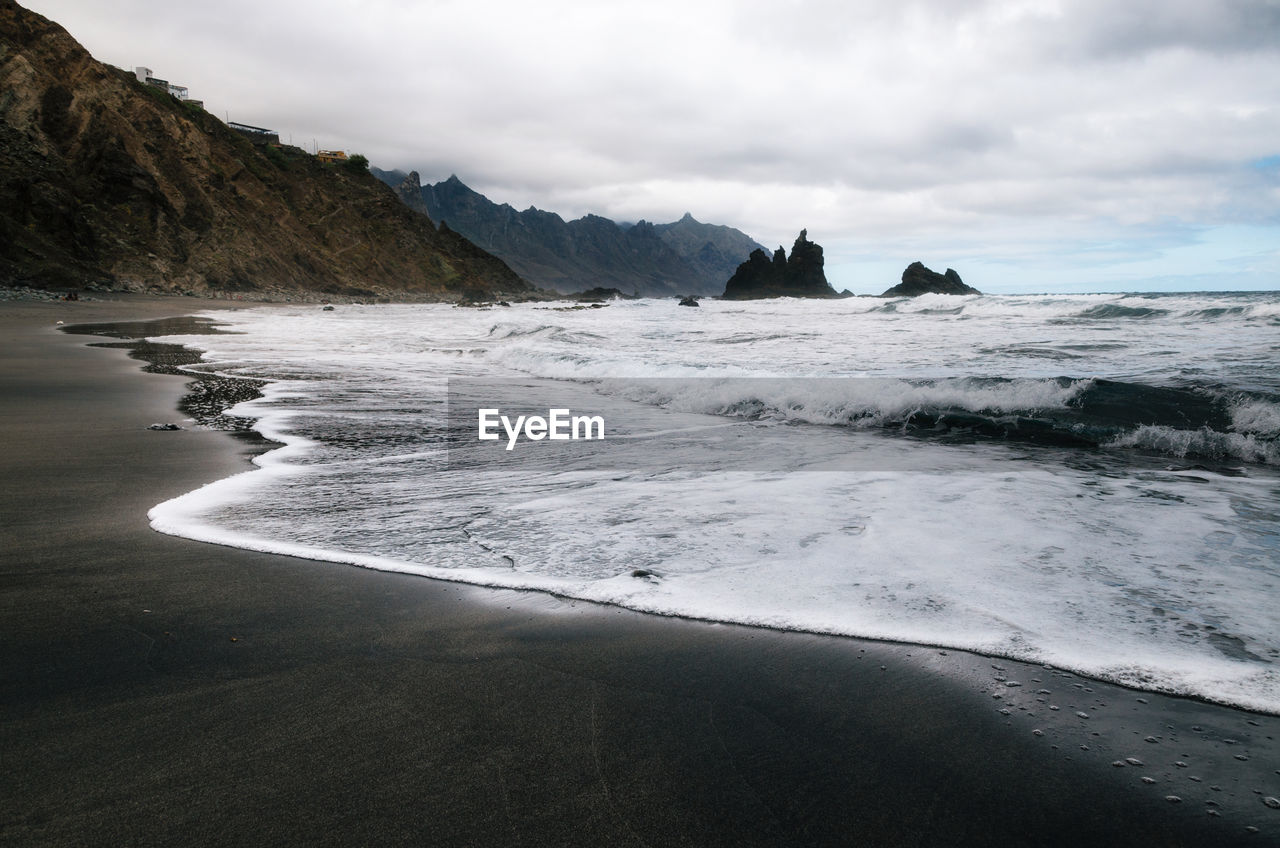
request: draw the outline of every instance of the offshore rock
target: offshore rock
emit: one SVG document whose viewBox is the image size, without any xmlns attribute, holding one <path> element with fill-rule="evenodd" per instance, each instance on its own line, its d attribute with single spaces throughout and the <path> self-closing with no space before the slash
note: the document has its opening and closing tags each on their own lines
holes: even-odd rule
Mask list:
<svg viewBox="0 0 1280 848">
<path fill-rule="evenodd" d="M 982 294 L 979 290 L 964 283 L 956 271 L 948 268 L 943 275 L 933 271 L 918 261 L 912 263 L 903 273 L 901 283 L 885 291 L 881 297 L 914 297 L 924 294 L 977 295 Z"/>
<path fill-rule="evenodd" d="M 638 299 L 638 295 L 627 295 L 617 288 L 595 287 L 578 293 L 571 296 L 581 303 L 600 303 L 615 299 L 630 300 Z"/>
<path fill-rule="evenodd" d="M 807 230 L 802 230 L 794 244 L 789 258 L 780 246 L 770 258 L 762 249 L 753 251 L 746 262 L 741 264 L 726 284 L 723 299 L 737 300 L 782 297 L 831 298 L 840 297 L 825 279 L 823 248 L 807 239 Z"/>
</svg>

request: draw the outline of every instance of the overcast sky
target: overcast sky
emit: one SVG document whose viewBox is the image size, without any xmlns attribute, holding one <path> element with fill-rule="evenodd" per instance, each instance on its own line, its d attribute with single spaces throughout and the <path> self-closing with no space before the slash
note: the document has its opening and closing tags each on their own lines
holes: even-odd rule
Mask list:
<svg viewBox="0 0 1280 848">
<path fill-rule="evenodd" d="M 837 288 L 879 293 L 914 259 L 939 270 L 952 266 L 972 285 L 995 292 L 1280 288 L 1280 0 L 773 0 L 648 0 L 644 3 L 571 0 L 218 0 L 19 0 L 64 26 L 99 59 L 128 69 L 141 64 L 189 91 L 220 117 L 275 129 L 286 142 L 362 152 L 379 168 L 420 171 L 424 184 L 456 175 L 492 200 L 554 211 L 569 219 L 590 212 L 621 220 L 671 221 L 688 211 L 700 220 L 736 226 L 767 245 L 790 244 L 803 226 L 826 251 L 828 276 Z"/>
</svg>

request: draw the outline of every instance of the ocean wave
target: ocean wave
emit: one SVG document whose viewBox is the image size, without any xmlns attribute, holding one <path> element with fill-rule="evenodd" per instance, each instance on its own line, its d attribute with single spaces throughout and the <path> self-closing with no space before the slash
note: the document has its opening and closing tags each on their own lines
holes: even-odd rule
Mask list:
<svg viewBox="0 0 1280 848">
<path fill-rule="evenodd" d="M 1189 456 L 1270 464 L 1276 463 L 1280 407 L 1273 399 L 1220 393 L 1196 387 L 1166 387 L 1091 378 L 1014 379 L 969 377 L 926 380 L 875 378 L 832 379 L 708 378 L 592 379 L 600 392 L 677 411 L 786 423 L 894 430 L 914 436 L 944 436 L 951 439 L 995 439 L 1072 447 L 1134 448 L 1183 458 Z"/>
<path fill-rule="evenodd" d="M 529 341 L 546 340 L 571 345 L 596 345 L 607 341 L 607 336 L 582 328 L 574 328 L 553 324 L 523 325 L 515 323 L 501 322 L 491 326 L 486 334 L 488 341 Z"/>
<path fill-rule="evenodd" d="M 1027 357 L 1042 359 L 1055 360 L 1081 359 L 1085 358 L 1082 354 L 1059 348 L 1021 345 L 1003 346 L 979 348 L 979 353 Z"/>
<path fill-rule="evenodd" d="M 743 378 L 715 379 L 640 378 L 600 380 L 599 384 L 605 392 L 683 412 L 781 419 L 805 423 L 873 426 L 898 423 L 915 415 L 953 410 L 1001 415 L 1052 407 L 1063 407 L 1092 381 L 958 378 L 936 380 L 807 378 L 802 379 Z"/>
<path fill-rule="evenodd" d="M 1138 449 L 1180 458 L 1201 458 L 1219 461 L 1241 461 L 1249 463 L 1274 465 L 1280 462 L 1280 447 L 1276 443 L 1259 438 L 1253 434 L 1222 432 L 1205 427 L 1198 430 L 1181 430 L 1163 426 L 1143 425 L 1131 431 L 1118 436 L 1106 443 L 1105 447 Z"/>
<path fill-rule="evenodd" d="M 1137 686 L 1280 712 L 1276 621 L 1268 603 L 1280 590 L 1273 499 L 1280 410 L 1274 332 L 1252 308 L 1276 295 L 1215 297 L 1193 295 L 931 298 L 895 302 L 896 314 L 870 315 L 880 299 L 739 304 L 705 301 L 701 311 L 652 300 L 555 315 L 518 305 L 498 315 L 438 306 L 352 308 L 334 314 L 293 306 L 218 317 L 243 325 L 247 335 L 203 337 L 191 344 L 214 347 L 205 366 L 276 381 L 261 399 L 237 409 L 287 446 L 257 458 L 258 469 L 155 507 L 150 516 L 156 529 L 207 541 L 497 586 L 529 588 L 665 614 L 907 641 L 1022 658 Z M 769 459 L 769 469 L 698 468 L 673 440 L 635 441 L 646 463 L 638 473 L 574 471 L 539 464 L 442 472 L 436 422 L 443 379 L 507 378 L 542 402 L 544 388 L 635 415 L 634 426 L 693 423 L 732 434 Z M 1168 309 L 1168 318 L 1050 321 L 1105 304 Z M 614 398 L 590 397 L 594 389 L 721 415 L 722 419 L 692 423 Z M 847 467 L 790 475 L 772 470 L 829 450 L 854 458 Z M 1266 464 L 1240 476 L 1187 470 L 1210 461 Z M 1021 441 L 1104 448 L 1090 453 L 1025 446 Z M 1204 463 L 1147 461 L 1138 452 L 1205 459 Z M 1049 350 L 1086 355 L 1056 363 Z M 695 380 L 623 380 L 628 375 Z M 1220 315 L 1183 316 L 1227 306 Z"/>
<path fill-rule="evenodd" d="M 985 296 L 967 299 L 958 305 L 953 297 L 923 295 L 913 300 L 894 301 L 873 311 L 939 316 L 954 315 L 966 318 L 992 318 L 1004 316 L 1022 319 L 1041 319 L 1056 323 L 1140 320 L 1156 320 L 1176 322 L 1267 322 L 1280 319 L 1280 305 L 1269 301 L 1273 295 L 1262 293 L 1257 295 L 1245 294 L 1234 296 L 1239 302 L 1223 304 L 1223 295 L 1115 295 Z"/>
<path fill-rule="evenodd" d="M 1212 320 L 1230 316 L 1236 316 L 1249 315 L 1251 310 L 1248 306 L 1235 306 L 1233 307 L 1213 307 L 1201 309 L 1197 309 L 1187 313 L 1188 317 L 1196 318 L 1206 320 Z"/>
<path fill-rule="evenodd" d="M 1280 404 L 1271 401 L 1248 398 L 1241 398 L 1234 403 L 1230 410 L 1232 429 L 1240 433 L 1252 434 L 1269 439 L 1280 437 Z"/>
<path fill-rule="evenodd" d="M 739 333 L 726 336 L 708 339 L 709 344 L 730 345 L 751 344 L 776 341 L 797 342 L 797 335 L 776 333 Z"/>
<path fill-rule="evenodd" d="M 1075 317 L 1086 319 L 1111 319 L 1122 318 L 1145 319 L 1163 317 L 1170 314 L 1170 310 L 1153 307 L 1143 306 L 1132 306 L 1116 303 L 1093 306 L 1078 313 Z"/>
</svg>

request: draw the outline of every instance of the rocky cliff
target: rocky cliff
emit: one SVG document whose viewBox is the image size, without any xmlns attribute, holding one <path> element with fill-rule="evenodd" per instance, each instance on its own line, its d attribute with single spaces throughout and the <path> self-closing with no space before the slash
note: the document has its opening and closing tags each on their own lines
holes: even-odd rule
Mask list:
<svg viewBox="0 0 1280 848">
<path fill-rule="evenodd" d="M 652 297 L 689 293 L 718 293 L 727 275 L 758 245 L 735 228 L 700 223 L 687 214 L 677 222 L 657 225 L 644 221 L 628 226 L 594 214 L 567 222 L 558 215 L 531 207 L 520 212 L 507 204 L 497 204 L 464 184 L 456 175 L 432 185 L 420 186 L 418 173 L 380 172 L 373 173 L 396 190 L 406 204 L 423 210 L 505 261 L 523 277 L 540 286 L 566 292 L 605 286 Z"/>
<path fill-rule="evenodd" d="M 943 275 L 933 271 L 917 261 L 908 266 L 904 271 L 900 283 L 884 292 L 881 297 L 912 297 L 929 293 L 959 295 L 969 295 L 982 294 L 977 289 L 964 283 L 956 271 L 948 268 Z"/>
<path fill-rule="evenodd" d="M 802 230 L 794 244 L 789 258 L 780 246 L 771 258 L 764 250 L 755 250 L 746 261 L 740 265 L 725 285 L 723 299 L 738 300 L 784 297 L 831 298 L 843 296 L 836 293 L 825 278 L 823 250 L 821 246 L 807 240 L 807 230 Z"/>
<path fill-rule="evenodd" d="M 512 298 L 534 291 L 505 264 L 454 233 L 441 232 L 362 168 L 322 165 L 299 148 L 256 146 L 196 106 L 186 104 L 118 69 L 97 62 L 60 26 L 7 0 L 0 0 L 0 284 L 76 289 L 91 284 L 123 289 L 290 296 L 297 293 L 451 299 L 466 289 Z"/>
<path fill-rule="evenodd" d="M 719 282 L 725 280 L 750 253 L 761 246 L 743 232 L 729 226 L 699 222 L 688 212 L 680 220 L 671 223 L 654 225 L 654 230 L 663 241 L 690 264 L 706 283 L 708 292 L 719 291 Z"/>
</svg>

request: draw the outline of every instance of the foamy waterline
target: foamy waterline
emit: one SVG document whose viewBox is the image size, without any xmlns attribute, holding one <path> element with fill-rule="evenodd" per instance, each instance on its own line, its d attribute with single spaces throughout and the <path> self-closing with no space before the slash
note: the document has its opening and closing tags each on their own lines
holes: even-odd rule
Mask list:
<svg viewBox="0 0 1280 848">
<path fill-rule="evenodd" d="M 949 445 L 892 438 L 868 426 L 926 410 L 957 410 L 994 415 L 1112 413 L 1131 396 L 1155 404 L 1201 396 L 1177 386 L 1183 370 L 1202 367 L 1206 345 L 1226 361 L 1257 354 L 1242 310 L 1193 300 L 1181 312 L 1221 308 L 1222 333 L 1189 332 L 1183 359 L 1160 358 L 1181 325 L 1118 334 L 1117 325 L 1194 320 L 1116 310 L 1093 312 L 1087 332 L 1060 326 L 1002 299 L 962 299 L 970 313 L 986 308 L 1006 329 L 997 347 L 987 321 L 956 313 L 849 311 L 824 330 L 815 304 L 709 304 L 705 314 L 652 301 L 558 314 L 535 307 L 477 312 L 436 307 L 361 308 L 324 316 L 305 309 L 229 316 L 243 335 L 191 338 L 219 372 L 274 379 L 263 398 L 233 410 L 285 446 L 255 460 L 262 468 L 212 484 L 152 509 L 156 530 L 226 545 L 495 587 L 534 590 L 658 614 L 952 648 L 1041 663 L 1133 686 L 1280 714 L 1280 615 L 1276 504 L 1280 486 L 1264 465 L 1236 479 L 1198 468 L 1131 465 L 1121 457 L 994 443 Z M 648 466 L 613 474 L 529 466 L 516 472 L 448 474 L 439 438 L 444 378 L 495 374 L 572 380 L 619 411 L 633 408 L 675 432 L 723 425 L 725 415 L 785 424 L 743 432 L 780 454 L 781 469 L 833 450 L 854 457 L 861 472 L 692 471 L 689 454 L 657 450 Z M 1206 409 L 1224 439 L 1266 445 L 1274 435 L 1266 367 L 1240 389 L 1219 385 Z M 1132 371 L 1153 362 L 1171 374 L 1173 389 L 1147 397 Z M 778 373 L 856 376 L 825 392 L 793 379 L 768 387 Z M 716 375 L 666 394 L 634 377 Z M 878 347 L 850 348 L 883 334 L 910 373 L 902 377 Z M 975 351 L 970 361 L 936 364 L 942 348 Z M 1098 303 L 1066 303 L 1077 317 Z"/>
<path fill-rule="evenodd" d="M 1127 641 L 1117 641 L 1114 631 L 1090 633 L 1065 620 L 1050 628 L 1048 615 L 1063 602 L 1057 594 L 1028 605 L 1026 598 L 1003 596 L 963 610 L 964 620 L 929 620 L 934 601 L 926 596 L 903 597 L 907 611 L 878 609 L 854 616 L 844 604 L 849 575 L 823 560 L 831 553 L 796 545 L 784 557 L 746 567 L 703 562 L 695 548 L 685 561 L 644 562 L 644 575 L 626 567 L 605 579 L 573 579 L 520 571 L 503 562 L 501 541 L 478 534 L 451 554 L 454 565 L 442 565 L 284 541 L 232 531 L 201 518 L 212 508 L 254 503 L 261 492 L 283 476 L 309 473 L 291 466 L 271 464 L 268 453 L 264 467 L 215 482 L 153 507 L 148 516 L 153 529 L 167 534 L 225 546 L 500 589 L 529 590 L 652 614 L 791 631 L 925 645 L 1047 665 L 1143 690 L 1193 697 L 1226 705 L 1280 714 L 1280 674 L 1273 668 L 1148 645 L 1137 662 Z M 878 601 L 904 594 L 922 574 L 910 567 L 896 571 L 888 586 L 880 586 Z M 891 552 L 919 534 L 908 528 L 897 528 L 898 541 L 875 545 L 868 554 L 892 560 Z M 964 522 L 991 523 L 1010 504 L 995 502 Z M 953 480 L 933 475 L 917 475 L 924 489 L 942 493 Z M 926 545 L 960 541 L 961 534 L 934 533 Z M 879 475 L 872 485 L 892 480 L 892 475 Z M 471 566 L 458 564 L 460 559 L 481 563 Z M 284 453 L 296 449 L 297 444 L 278 449 Z M 1004 596 L 996 585 L 986 589 Z M 564 502 L 559 512 L 575 508 Z M 956 575 L 965 582 L 973 575 Z"/>
</svg>

